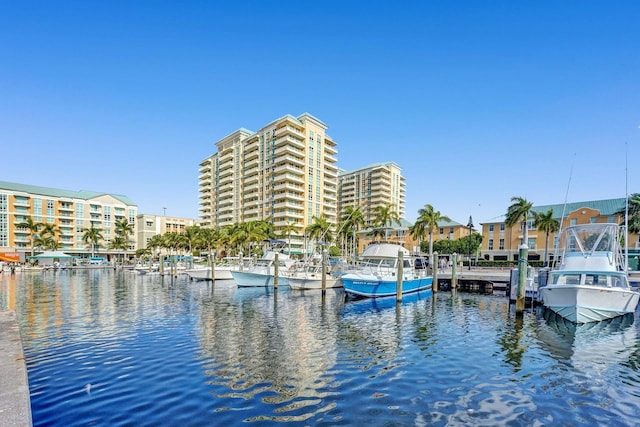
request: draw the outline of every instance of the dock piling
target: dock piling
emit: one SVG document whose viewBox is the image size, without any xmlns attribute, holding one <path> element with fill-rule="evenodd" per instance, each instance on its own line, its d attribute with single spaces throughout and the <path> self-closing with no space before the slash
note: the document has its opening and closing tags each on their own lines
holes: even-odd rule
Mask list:
<svg viewBox="0 0 640 427">
<path fill-rule="evenodd" d="M 396 299 L 398 303 L 402 301 L 402 292 L 403 270 L 403 253 L 400 249 L 398 252 L 397 273 Z"/>
<path fill-rule="evenodd" d="M 434 293 L 438 292 L 438 271 L 439 265 L 438 256 L 438 252 L 436 251 L 437 252 L 433 252 L 433 256 L 431 257 L 432 261 L 431 260 L 433 275 L 432 290 Z"/>
<path fill-rule="evenodd" d="M 528 247 L 526 244 L 522 244 L 519 248 L 518 261 L 518 285 L 516 301 L 516 313 L 520 313 L 524 311 L 525 307 L 526 282 L 527 276 L 527 269 Z"/>
</svg>

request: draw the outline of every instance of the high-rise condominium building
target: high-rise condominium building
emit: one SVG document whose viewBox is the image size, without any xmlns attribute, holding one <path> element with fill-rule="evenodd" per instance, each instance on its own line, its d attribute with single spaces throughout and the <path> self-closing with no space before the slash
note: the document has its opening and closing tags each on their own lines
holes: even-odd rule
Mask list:
<svg viewBox="0 0 640 427">
<path fill-rule="evenodd" d="M 379 163 L 351 171 L 341 171 L 339 175 L 339 182 L 338 209 L 340 218 L 348 206 L 359 207 L 364 217 L 366 223 L 365 227 L 375 225 L 376 214 L 375 209 L 380 206 L 391 206 L 391 210 L 397 213 L 400 218 L 404 218 L 405 212 L 405 179 L 401 174 L 401 168 L 393 162 Z"/>
<path fill-rule="evenodd" d="M 202 226 L 223 226 L 241 222 L 271 219 L 279 236 L 290 238 L 293 251 L 301 251 L 304 246 L 304 229 L 314 222 L 314 217 L 324 217 L 329 222 L 335 224 L 337 219 L 338 170 L 336 164 L 336 143 L 326 133 L 327 125 L 307 112 L 297 117 L 287 115 L 271 122 L 256 132 L 242 128 L 216 142 L 217 152 L 202 161 L 199 168 L 200 217 Z"/>
<path fill-rule="evenodd" d="M 115 235 L 115 223 L 125 219 L 131 224 L 136 225 L 137 207 L 127 196 L 88 191 L 73 191 L 5 182 L 0 182 L 0 252 L 18 252 L 23 260 L 26 253 L 31 251 L 32 245 L 38 246 L 38 237 L 43 238 L 42 228 L 48 225 L 51 231 L 45 232 L 56 241 L 57 249 L 71 255 L 88 255 L 92 252 L 91 243 L 84 241 L 85 230 L 93 227 L 101 230 L 102 239 L 98 242 L 100 253 L 122 254 L 121 250 L 108 250 L 109 244 Z M 39 224 L 40 233 L 30 230 L 22 226 L 30 220 L 33 224 Z M 129 251 L 135 250 L 135 232 L 130 236 Z"/>
</svg>

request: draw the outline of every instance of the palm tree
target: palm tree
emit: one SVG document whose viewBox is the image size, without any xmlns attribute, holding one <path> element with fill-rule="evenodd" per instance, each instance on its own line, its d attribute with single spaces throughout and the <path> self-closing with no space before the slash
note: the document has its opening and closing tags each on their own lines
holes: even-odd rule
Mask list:
<svg viewBox="0 0 640 427">
<path fill-rule="evenodd" d="M 49 250 L 55 250 L 59 247 L 58 243 L 56 239 L 56 234 L 59 233 L 59 229 L 54 224 L 46 223 L 42 225 L 40 236 L 40 245 Z"/>
<path fill-rule="evenodd" d="M 84 234 L 83 237 L 83 242 L 86 244 L 91 242 L 91 256 L 94 257 L 95 255 L 95 248 L 98 244 L 99 241 L 104 239 L 101 228 L 95 228 L 92 223 L 91 228 L 87 229 L 83 229 Z"/>
<path fill-rule="evenodd" d="M 34 242 L 36 246 L 41 248 L 45 250 L 55 250 L 58 248 L 58 244 L 56 240 L 50 235 L 40 235 L 34 239 Z"/>
<path fill-rule="evenodd" d="M 166 248 L 166 240 L 164 235 L 157 234 L 157 235 L 152 236 L 146 246 L 152 253 L 152 259 L 153 257 L 153 252 L 157 249 L 161 249 Z"/>
<path fill-rule="evenodd" d="M 640 193 L 635 193 L 628 197 L 628 216 L 627 220 L 628 224 L 628 229 L 627 231 L 638 235 L 638 243 L 640 246 Z M 627 213 L 627 205 L 624 208 L 615 213 L 618 215 L 622 215 L 621 224 L 625 224 L 625 216 Z"/>
<path fill-rule="evenodd" d="M 188 248 L 188 253 L 190 257 L 190 266 L 192 266 L 193 260 L 193 250 L 198 244 L 200 237 L 200 227 L 196 225 L 192 226 L 188 226 L 185 230 L 184 236 L 185 235 Z"/>
<path fill-rule="evenodd" d="M 374 209 L 375 214 L 374 223 L 374 227 L 381 229 L 384 229 L 388 227 L 392 227 L 394 222 L 401 226 L 400 218 L 398 214 L 395 210 L 392 204 L 388 204 L 383 206 L 376 206 Z M 387 237 L 387 233 L 385 229 L 384 234 L 385 238 Z M 377 234 L 375 230 L 374 231 L 373 236 Z M 382 232 L 380 235 L 382 236 Z"/>
<path fill-rule="evenodd" d="M 32 217 L 27 217 L 25 221 L 18 224 L 17 227 L 19 228 L 23 228 L 29 231 L 31 247 L 31 256 L 35 255 L 34 254 L 34 240 L 38 235 L 40 229 L 42 225 L 41 223 L 37 223 L 33 221 Z"/>
<path fill-rule="evenodd" d="M 206 249 L 208 253 L 210 264 L 215 257 L 216 251 L 219 246 L 223 241 L 223 236 L 224 234 L 221 228 L 200 228 L 198 232 L 198 239 L 197 241 L 200 248 Z"/>
<path fill-rule="evenodd" d="M 421 239 L 423 238 L 425 233 L 427 233 L 429 237 L 429 259 L 432 264 L 431 264 L 435 269 L 435 265 L 433 262 L 433 231 L 439 227 L 439 223 L 444 221 L 451 222 L 451 219 L 447 216 L 441 214 L 440 211 L 436 211 L 431 204 L 426 204 L 423 208 L 418 211 L 418 217 L 414 225 L 409 228 L 409 231 L 411 235 L 417 238 L 419 247 Z"/>
<path fill-rule="evenodd" d="M 122 261 L 124 264 L 124 259 L 125 253 L 129 248 L 129 239 L 130 235 L 134 232 L 134 225 L 128 222 L 127 218 L 122 218 L 124 219 L 115 222 L 115 228 L 116 238 L 120 237 L 117 242 L 116 249 L 121 249 L 123 252 L 122 257 Z"/>
<path fill-rule="evenodd" d="M 511 198 L 512 205 L 509 206 L 506 214 L 505 225 L 509 227 L 512 227 L 519 222 L 522 222 L 523 234 L 523 238 L 522 243 L 528 245 L 528 231 L 527 220 L 529 217 L 532 207 L 532 202 L 527 201 L 525 198 L 515 196 Z"/>
<path fill-rule="evenodd" d="M 356 248 L 358 247 L 357 240 L 357 233 L 365 223 L 364 215 L 359 207 L 347 206 L 342 217 L 341 226 L 341 230 L 347 241 L 348 241 L 348 235 L 352 234 L 351 245 L 351 253 L 355 258 L 356 252 Z"/>
<path fill-rule="evenodd" d="M 290 256 L 291 253 L 291 233 L 293 232 L 297 232 L 298 226 L 295 222 L 290 222 L 292 223 L 289 223 L 281 229 L 282 236 L 287 238 L 288 250 Z"/>
<path fill-rule="evenodd" d="M 544 213 L 534 213 L 534 225 L 537 229 L 546 233 L 545 245 L 544 266 L 545 268 L 548 264 L 548 250 L 550 234 L 559 231 L 560 223 L 557 219 L 553 218 L 553 210 L 551 209 Z"/>
<path fill-rule="evenodd" d="M 122 258 L 122 262 L 124 265 L 124 253 L 128 248 L 129 247 L 128 240 L 122 235 L 117 235 L 110 241 L 109 246 L 110 247 L 108 248 L 116 250 L 121 250 L 123 251 Z"/>
<path fill-rule="evenodd" d="M 331 224 L 322 214 L 320 217 L 313 216 L 313 223 L 306 227 L 305 231 L 306 231 L 311 239 L 315 239 L 318 244 L 321 240 L 327 242 L 328 242 L 333 240 L 331 232 Z"/>
</svg>

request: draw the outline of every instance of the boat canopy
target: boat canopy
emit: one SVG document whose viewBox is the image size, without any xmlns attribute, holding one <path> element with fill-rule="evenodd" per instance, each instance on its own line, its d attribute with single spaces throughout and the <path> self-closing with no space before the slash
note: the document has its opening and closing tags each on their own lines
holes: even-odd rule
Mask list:
<svg viewBox="0 0 640 427">
<path fill-rule="evenodd" d="M 365 250 L 362 254 L 362 258 L 390 258 L 397 259 L 399 251 L 403 253 L 403 257 L 407 258 L 410 257 L 410 251 L 400 245 L 391 243 L 378 243 L 376 244 L 370 244 Z"/>
</svg>

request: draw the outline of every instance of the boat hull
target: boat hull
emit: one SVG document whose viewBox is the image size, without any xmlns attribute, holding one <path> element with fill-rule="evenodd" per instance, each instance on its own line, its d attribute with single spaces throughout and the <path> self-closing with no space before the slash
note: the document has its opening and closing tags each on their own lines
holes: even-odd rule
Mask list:
<svg viewBox="0 0 640 427">
<path fill-rule="evenodd" d="M 625 289 L 579 285 L 574 286 L 566 285 L 555 286 L 549 285 L 539 289 L 545 306 L 571 322 L 578 323 L 587 323 L 601 321 L 634 312 L 639 302 L 640 293 Z"/>
<path fill-rule="evenodd" d="M 210 267 L 204 267 L 206 268 L 189 269 L 184 272 L 192 279 L 197 280 L 212 280 Z M 226 268 L 215 268 L 215 280 L 232 280 L 233 278 L 232 274 L 230 269 Z"/>
<path fill-rule="evenodd" d="M 238 287 L 274 287 L 274 276 L 270 274 L 259 273 L 243 271 L 232 271 L 231 274 Z M 289 286 L 287 277 L 278 276 L 278 286 Z"/>
<path fill-rule="evenodd" d="M 290 287 L 295 290 L 303 290 L 322 289 L 322 277 L 289 277 L 287 280 Z M 325 283 L 325 288 L 338 288 L 343 287 L 341 279 L 331 276 L 327 276 Z"/>
<path fill-rule="evenodd" d="M 397 282 L 393 277 L 386 278 L 382 278 L 373 275 L 351 274 L 346 274 L 341 277 L 342 282 L 346 292 L 350 295 L 358 297 L 369 297 L 371 298 L 397 295 Z M 433 277 L 405 277 L 402 283 L 402 294 L 405 294 L 432 289 Z"/>
</svg>

